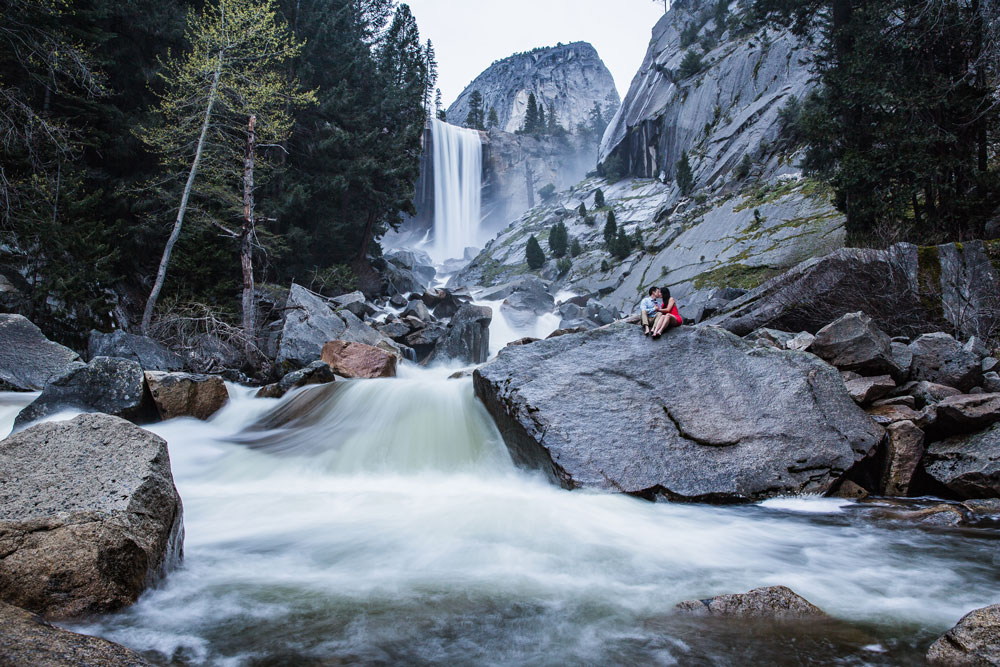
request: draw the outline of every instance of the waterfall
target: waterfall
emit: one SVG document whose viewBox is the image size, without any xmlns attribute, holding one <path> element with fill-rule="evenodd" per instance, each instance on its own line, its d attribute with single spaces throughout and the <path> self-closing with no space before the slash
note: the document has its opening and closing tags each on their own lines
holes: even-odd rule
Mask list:
<svg viewBox="0 0 1000 667">
<path fill-rule="evenodd" d="M 440 261 L 462 257 L 466 247 L 478 245 L 478 231 L 481 213 L 481 185 L 482 147 L 478 131 L 453 126 L 437 119 L 432 119 L 434 186 L 434 214 L 435 260 Z"/>
</svg>

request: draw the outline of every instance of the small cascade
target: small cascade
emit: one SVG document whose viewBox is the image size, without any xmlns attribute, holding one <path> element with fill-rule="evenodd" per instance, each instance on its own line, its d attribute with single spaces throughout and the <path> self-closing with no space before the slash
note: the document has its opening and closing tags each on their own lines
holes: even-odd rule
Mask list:
<svg viewBox="0 0 1000 667">
<path fill-rule="evenodd" d="M 442 262 L 448 259 L 461 258 L 466 247 L 477 245 L 481 210 L 482 146 L 478 131 L 453 126 L 437 119 L 432 119 L 434 186 L 434 250 L 435 260 Z"/>
</svg>

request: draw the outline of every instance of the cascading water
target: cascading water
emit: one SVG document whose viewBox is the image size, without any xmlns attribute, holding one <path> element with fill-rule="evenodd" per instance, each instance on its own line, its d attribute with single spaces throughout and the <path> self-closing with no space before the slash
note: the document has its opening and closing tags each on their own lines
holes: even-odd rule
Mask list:
<svg viewBox="0 0 1000 667">
<path fill-rule="evenodd" d="M 870 520 L 858 504 L 832 499 L 779 499 L 754 506 L 720 507 L 649 502 L 625 496 L 564 490 L 513 466 L 495 425 L 473 394 L 471 382 L 404 366 L 401 379 L 345 381 L 304 389 L 282 400 L 251 398 L 252 390 L 232 386 L 232 402 L 208 423 L 182 418 L 149 427 L 169 441 L 174 476 L 185 506 L 186 539 L 184 564 L 132 607 L 73 629 L 104 636 L 146 653 L 158 664 L 197 665 L 457 664 L 915 664 L 931 641 L 964 613 L 1000 598 L 995 539 L 984 533 L 937 533 Z M 676 602 L 773 584 L 786 584 L 841 621 L 816 624 L 729 623 L 672 614 Z"/>
<path fill-rule="evenodd" d="M 482 149 L 480 137 L 477 131 L 454 126 L 437 119 L 432 119 L 433 168 L 434 172 L 434 248 L 435 260 L 439 262 L 463 256 L 465 247 L 477 245 L 481 210 L 481 187 Z"/>
</svg>

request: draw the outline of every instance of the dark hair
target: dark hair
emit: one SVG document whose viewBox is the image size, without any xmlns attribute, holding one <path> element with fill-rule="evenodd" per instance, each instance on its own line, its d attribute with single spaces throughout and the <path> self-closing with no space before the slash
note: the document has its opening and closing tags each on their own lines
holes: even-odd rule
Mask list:
<svg viewBox="0 0 1000 667">
<path fill-rule="evenodd" d="M 654 286 L 655 287 L 650 287 L 648 291 L 648 295 L 652 296 L 654 293 L 658 288 Z"/>
<path fill-rule="evenodd" d="M 662 298 L 665 304 L 670 298 L 670 292 L 669 288 L 665 287 L 662 287 L 658 289 L 660 289 L 662 294 Z"/>
</svg>

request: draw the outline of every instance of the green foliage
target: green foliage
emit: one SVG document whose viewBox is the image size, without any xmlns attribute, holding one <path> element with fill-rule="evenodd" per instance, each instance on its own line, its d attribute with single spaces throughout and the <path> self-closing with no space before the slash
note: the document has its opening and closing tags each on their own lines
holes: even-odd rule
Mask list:
<svg viewBox="0 0 1000 667">
<path fill-rule="evenodd" d="M 465 126 L 473 129 L 482 130 L 486 129 L 482 95 L 477 90 L 473 90 L 469 98 L 469 111 L 465 120 Z"/>
<path fill-rule="evenodd" d="M 536 99 L 534 93 L 530 93 L 528 99 L 526 110 L 525 120 L 521 130 L 522 133 L 529 134 L 539 134 L 544 128 L 540 121 L 539 107 Z"/>
<path fill-rule="evenodd" d="M 609 101 L 607 108 L 602 109 L 601 104 L 595 101 L 589 113 L 586 121 L 579 124 L 576 129 L 576 134 L 585 144 L 596 145 L 600 143 L 607 126 L 613 116 L 614 110 Z"/>
<path fill-rule="evenodd" d="M 554 257 L 561 258 L 566 254 L 568 247 L 568 232 L 564 223 L 561 221 L 555 224 L 551 227 L 548 242 L 550 249 Z"/>
<path fill-rule="evenodd" d="M 498 127 L 499 123 L 498 116 L 494 106 L 493 108 L 491 105 L 488 118 L 487 125 L 489 129 L 494 129 Z"/>
<path fill-rule="evenodd" d="M 538 193 L 540 197 L 544 200 L 549 200 L 554 196 L 556 192 L 556 188 L 554 184 L 549 183 L 539 189 Z"/>
<path fill-rule="evenodd" d="M 645 246 L 641 228 L 637 225 L 632 241 L 634 247 L 640 250 L 644 250 Z"/>
<path fill-rule="evenodd" d="M 595 204 L 594 204 L 596 208 L 601 208 L 605 206 L 605 199 L 604 195 L 603 190 L 599 188 L 595 191 L 594 195 L 595 199 Z"/>
<path fill-rule="evenodd" d="M 609 249 L 613 256 L 620 260 L 627 258 L 631 252 L 632 248 L 632 241 L 626 233 L 623 227 L 620 227 Z"/>
<path fill-rule="evenodd" d="M 618 230 L 616 219 L 613 210 L 608 212 L 608 213 L 605 225 L 603 231 L 603 235 L 606 247 L 610 250 L 612 249 Z"/>
<path fill-rule="evenodd" d="M 580 206 L 578 207 L 577 211 L 580 216 L 584 217 L 587 215 L 587 211 L 586 206 L 584 202 L 581 202 Z"/>
<path fill-rule="evenodd" d="M 627 176 L 625 164 L 620 151 L 615 150 L 599 167 L 601 174 L 611 182 L 618 182 Z"/>
<path fill-rule="evenodd" d="M 579 256 L 582 252 L 582 246 L 578 238 L 574 237 L 570 246 L 570 254 L 573 258 Z"/>
<path fill-rule="evenodd" d="M 610 271 L 610 265 L 607 260 L 602 260 L 601 265 L 601 271 L 606 273 L 606 272 Z"/>
<path fill-rule="evenodd" d="M 568 273 L 572 267 L 572 261 L 567 257 L 562 257 L 557 261 L 556 266 L 558 273 L 560 276 L 564 275 Z"/>
<path fill-rule="evenodd" d="M 701 71 L 703 65 L 701 56 L 696 50 L 688 50 L 685 54 L 678 69 L 678 75 L 681 80 L 692 76 Z"/>
<path fill-rule="evenodd" d="M 735 177 L 739 180 L 743 180 L 747 178 L 752 170 L 753 163 L 749 154 L 744 154 L 742 159 L 734 171 Z"/>
<path fill-rule="evenodd" d="M 526 260 L 529 267 L 534 270 L 540 269 L 545 264 L 545 256 L 535 236 L 531 234 L 526 246 Z"/>
<path fill-rule="evenodd" d="M 589 226 L 593 226 L 596 225 L 596 218 L 595 216 L 591 214 L 592 215 L 587 215 L 584 219 L 584 223 Z"/>
<path fill-rule="evenodd" d="M 693 186 L 693 173 L 689 161 L 687 151 L 682 151 L 679 159 L 676 164 L 676 173 L 675 175 L 676 181 L 683 195 L 689 194 Z"/>
<path fill-rule="evenodd" d="M 688 47 L 696 41 L 697 41 L 699 30 L 699 25 L 695 22 L 690 22 L 685 25 L 680 34 L 680 48 L 684 49 Z"/>
<path fill-rule="evenodd" d="M 798 98 L 791 96 L 779 110 L 778 117 L 781 138 L 789 143 L 793 145 L 797 143 L 801 137 L 800 121 L 802 113 L 802 105 Z"/>
</svg>

